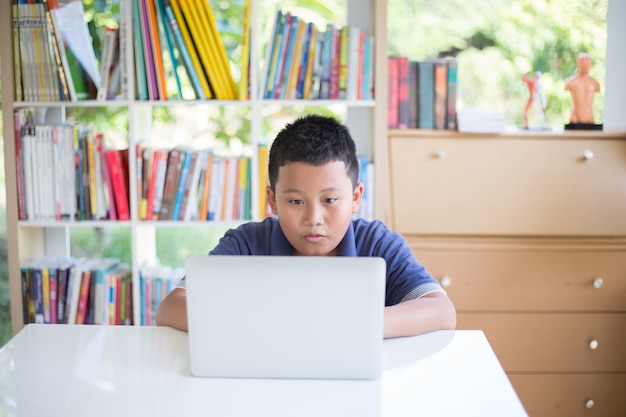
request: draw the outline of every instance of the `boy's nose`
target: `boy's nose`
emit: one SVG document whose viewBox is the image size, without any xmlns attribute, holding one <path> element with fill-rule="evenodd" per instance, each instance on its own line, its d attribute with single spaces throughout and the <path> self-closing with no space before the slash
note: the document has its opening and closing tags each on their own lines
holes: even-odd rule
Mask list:
<svg viewBox="0 0 626 417">
<path fill-rule="evenodd" d="M 305 215 L 305 223 L 308 225 L 318 225 L 322 223 L 323 216 L 322 215 L 322 207 L 317 204 L 309 204 L 307 208 Z"/>
</svg>

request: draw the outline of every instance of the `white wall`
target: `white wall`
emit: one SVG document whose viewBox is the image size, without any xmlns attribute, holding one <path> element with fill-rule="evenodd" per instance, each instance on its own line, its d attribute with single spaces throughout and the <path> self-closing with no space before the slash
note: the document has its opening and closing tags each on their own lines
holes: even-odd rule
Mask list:
<svg viewBox="0 0 626 417">
<path fill-rule="evenodd" d="M 609 132 L 626 132 L 626 51 L 623 47 L 624 39 L 626 39 L 626 1 L 622 0 L 609 0 L 607 22 L 607 44 L 606 67 L 605 81 L 606 85 L 604 93 L 604 113 L 603 130 Z"/>
</svg>

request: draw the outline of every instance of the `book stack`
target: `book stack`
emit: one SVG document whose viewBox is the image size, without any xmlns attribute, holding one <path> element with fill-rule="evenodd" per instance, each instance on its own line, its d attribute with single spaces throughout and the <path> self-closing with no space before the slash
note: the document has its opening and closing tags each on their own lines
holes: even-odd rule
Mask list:
<svg viewBox="0 0 626 417">
<path fill-rule="evenodd" d="M 91 99 L 114 99 L 120 96 L 125 97 L 125 75 L 122 49 L 125 44 L 119 40 L 128 24 L 129 7 L 125 1 L 120 2 L 120 28 L 115 27 L 107 28 L 103 40 L 103 51 L 101 59 L 97 59 L 89 30 L 85 21 L 85 13 L 82 1 L 68 0 L 13 0 L 13 40 L 15 83 L 15 101 L 45 102 L 52 101 L 73 101 Z"/>
<path fill-rule="evenodd" d="M 420 61 L 412 61 L 403 56 L 390 56 L 388 60 L 389 88 L 388 127 L 396 129 L 416 128 L 423 129 L 450 130 L 457 130 L 457 61 L 451 58 Z"/>
<path fill-rule="evenodd" d="M 37 258 L 29 261 L 21 266 L 23 309 L 24 323 L 127 325 L 133 324 L 132 315 L 132 287 L 131 270 L 129 266 L 115 259 L 57 258 Z"/>
<path fill-rule="evenodd" d="M 139 220 L 206 221 L 229 221 L 248 220 L 252 219 L 251 159 L 246 157 L 235 157 L 214 155 L 210 150 L 181 147 L 170 149 L 164 149 L 138 144 L 136 153 L 138 170 L 137 191 Z"/>
<path fill-rule="evenodd" d="M 20 220 L 42 221 L 59 220 L 130 220 L 128 185 L 128 149 L 108 149 L 103 146 L 104 138 L 102 134 L 94 131 L 92 126 L 74 123 L 43 124 L 34 122 L 32 114 L 34 109 L 25 108 L 15 111 L 16 170 L 18 187 L 18 212 Z"/>
<path fill-rule="evenodd" d="M 239 98 L 239 87 L 234 81 L 224 45 L 221 38 L 208 0 L 132 0 L 133 4 L 132 16 L 135 59 L 136 97 L 140 100 L 195 99 L 215 99 L 226 100 Z M 192 90 L 185 90 L 184 85 L 192 85 Z"/>
<path fill-rule="evenodd" d="M 273 34 L 266 51 L 264 70 L 262 77 L 260 96 L 266 99 L 332 99 L 369 100 L 373 99 L 373 36 L 368 36 L 358 28 L 345 26 L 341 28 L 328 24 L 324 30 L 318 29 L 314 24 L 288 12 L 279 11 L 275 15 Z"/>
<path fill-rule="evenodd" d="M 146 262 L 140 267 L 139 274 L 140 296 L 140 324 L 148 326 L 156 325 L 156 312 L 161 302 L 169 292 L 173 290 L 185 273 L 183 267 L 174 267 L 163 265 L 157 262 L 155 263 Z"/>
</svg>

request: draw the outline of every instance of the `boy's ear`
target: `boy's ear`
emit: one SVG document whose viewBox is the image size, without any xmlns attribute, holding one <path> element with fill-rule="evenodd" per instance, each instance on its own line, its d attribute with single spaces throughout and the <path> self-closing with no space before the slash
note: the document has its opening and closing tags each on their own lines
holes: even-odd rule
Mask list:
<svg viewBox="0 0 626 417">
<path fill-rule="evenodd" d="M 359 209 L 361 203 L 364 190 L 364 186 L 363 183 L 359 182 L 356 186 L 353 192 L 353 202 L 352 213 L 356 213 L 360 210 Z"/>
<path fill-rule="evenodd" d="M 272 214 L 277 215 L 276 200 L 275 194 L 271 187 L 272 186 L 266 186 L 267 201 L 271 209 Z"/>
</svg>

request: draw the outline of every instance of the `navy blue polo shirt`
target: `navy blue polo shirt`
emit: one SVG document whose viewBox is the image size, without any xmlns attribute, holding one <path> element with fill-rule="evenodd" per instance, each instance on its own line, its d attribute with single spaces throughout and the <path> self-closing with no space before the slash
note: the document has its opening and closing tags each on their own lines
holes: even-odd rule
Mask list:
<svg viewBox="0 0 626 417">
<path fill-rule="evenodd" d="M 432 292 L 444 292 L 439 284 L 416 259 L 406 241 L 400 234 L 391 230 L 380 221 L 367 221 L 363 219 L 354 219 L 349 226 L 347 232 L 338 246 L 338 256 L 382 257 L 386 262 L 387 267 L 386 298 L 385 305 L 389 306 L 408 300 L 417 298 Z M 270 217 L 260 222 L 249 222 L 227 231 L 209 255 L 251 255 L 292 256 L 293 248 L 285 236 L 276 218 Z M 179 287 L 185 287 L 185 278 L 179 282 Z"/>
</svg>

